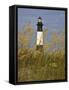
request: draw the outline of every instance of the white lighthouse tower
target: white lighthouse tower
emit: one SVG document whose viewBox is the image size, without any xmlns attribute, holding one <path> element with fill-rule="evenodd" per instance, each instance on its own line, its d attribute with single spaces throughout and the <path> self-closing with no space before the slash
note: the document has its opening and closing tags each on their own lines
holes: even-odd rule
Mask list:
<svg viewBox="0 0 69 90">
<path fill-rule="evenodd" d="M 39 50 L 43 50 L 43 32 L 42 25 L 43 27 L 42 18 L 40 17 L 38 18 L 37 27 L 37 36 L 36 45 L 37 43 L 36 49 Z"/>
</svg>

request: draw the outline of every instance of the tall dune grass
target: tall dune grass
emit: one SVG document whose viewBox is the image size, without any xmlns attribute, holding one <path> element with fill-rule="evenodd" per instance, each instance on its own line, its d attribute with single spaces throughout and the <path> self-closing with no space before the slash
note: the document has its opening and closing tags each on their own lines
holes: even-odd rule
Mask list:
<svg viewBox="0 0 69 90">
<path fill-rule="evenodd" d="M 60 33 L 60 35 L 56 34 L 58 33 L 52 32 L 51 36 L 51 40 L 48 42 L 46 41 L 45 43 L 44 41 L 43 50 L 41 53 L 39 50 L 36 50 L 36 42 L 33 47 L 29 48 L 30 43 L 32 36 L 33 38 L 34 31 L 31 25 L 26 25 L 24 28 L 23 32 L 18 32 L 18 82 L 28 81 L 47 80 L 56 80 L 65 79 L 65 51 L 64 46 L 65 48 L 64 44 L 65 46 L 65 37 L 64 32 Z M 44 38 L 47 37 L 48 29 L 45 29 L 45 31 L 43 31 L 44 35 Z"/>
<path fill-rule="evenodd" d="M 65 77 L 65 55 L 64 51 L 61 50 L 59 51 L 47 52 L 49 53 L 43 52 L 45 53 L 35 50 L 31 49 L 33 50 L 26 49 L 25 51 L 25 49 L 21 49 L 19 52 L 18 57 L 18 81 L 20 82 L 24 81 L 28 81 L 43 80 L 57 80 L 64 79 Z"/>
</svg>

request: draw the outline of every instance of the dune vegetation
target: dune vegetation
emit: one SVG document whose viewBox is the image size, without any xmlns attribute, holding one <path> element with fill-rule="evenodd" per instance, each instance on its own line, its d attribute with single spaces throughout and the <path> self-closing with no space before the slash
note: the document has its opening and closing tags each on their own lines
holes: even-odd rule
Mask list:
<svg viewBox="0 0 69 90">
<path fill-rule="evenodd" d="M 41 52 L 38 50 L 36 50 L 36 42 L 33 47 L 29 47 L 30 41 L 34 33 L 34 31 L 32 27 L 30 26 L 32 25 L 26 25 L 29 26 L 24 28 L 23 32 L 19 32 L 18 35 L 18 47 L 19 45 L 18 50 L 18 82 L 31 81 L 49 80 L 58 80 L 65 79 L 65 58 L 64 43 L 64 33 L 62 32 L 59 36 L 55 33 L 52 33 L 51 37 L 51 41 L 49 42 L 44 43 L 43 47 L 43 51 Z M 46 36 L 48 31 L 47 28 L 44 32 L 44 36 Z M 57 46 L 58 44 L 58 48 Z"/>
</svg>

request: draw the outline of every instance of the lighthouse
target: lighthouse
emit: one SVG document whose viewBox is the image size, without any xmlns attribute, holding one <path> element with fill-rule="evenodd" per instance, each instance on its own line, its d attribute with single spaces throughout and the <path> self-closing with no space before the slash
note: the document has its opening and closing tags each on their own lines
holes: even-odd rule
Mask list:
<svg viewBox="0 0 69 90">
<path fill-rule="evenodd" d="M 42 26 L 43 28 L 42 18 L 40 17 L 38 17 L 37 26 L 37 36 L 36 45 L 36 49 L 42 51 L 43 49 L 43 31 Z"/>
</svg>

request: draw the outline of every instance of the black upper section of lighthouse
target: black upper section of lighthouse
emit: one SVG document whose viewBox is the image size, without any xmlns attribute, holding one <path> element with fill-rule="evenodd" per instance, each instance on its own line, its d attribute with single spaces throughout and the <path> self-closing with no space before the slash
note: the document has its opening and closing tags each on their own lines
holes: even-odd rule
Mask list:
<svg viewBox="0 0 69 90">
<path fill-rule="evenodd" d="M 42 29 L 43 23 L 42 22 L 42 18 L 40 17 L 38 18 L 37 27 L 37 31 L 44 31 Z"/>
</svg>

